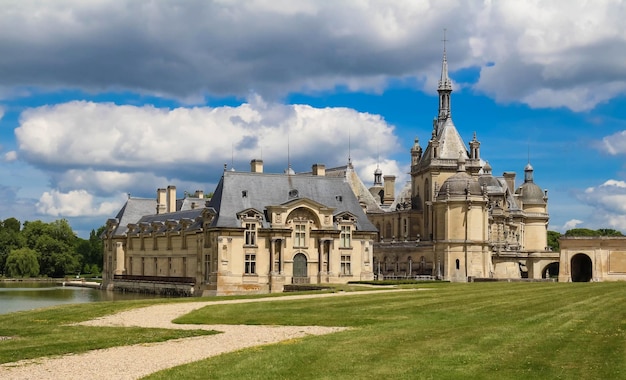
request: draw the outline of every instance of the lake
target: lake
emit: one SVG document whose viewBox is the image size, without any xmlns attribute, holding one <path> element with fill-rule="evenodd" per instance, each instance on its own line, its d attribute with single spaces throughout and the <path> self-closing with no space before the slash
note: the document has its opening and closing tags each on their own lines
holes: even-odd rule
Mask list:
<svg viewBox="0 0 626 380">
<path fill-rule="evenodd" d="M 0 281 L 0 314 L 5 314 L 17 311 L 33 309 L 63 304 L 85 303 L 92 302 L 136 299 L 157 298 L 158 296 L 152 295 L 128 293 L 122 293 L 86 288 L 57 286 L 55 282 L 6 282 Z"/>
</svg>

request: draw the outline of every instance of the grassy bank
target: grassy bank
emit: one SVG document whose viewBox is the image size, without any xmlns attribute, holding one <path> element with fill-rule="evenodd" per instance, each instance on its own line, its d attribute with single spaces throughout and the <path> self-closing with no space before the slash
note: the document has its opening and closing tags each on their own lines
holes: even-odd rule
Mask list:
<svg viewBox="0 0 626 380">
<path fill-rule="evenodd" d="M 184 378 L 189 379 L 224 378 L 340 379 L 393 378 L 407 379 L 424 378 L 448 379 L 471 378 L 497 379 L 511 378 L 609 379 L 626 377 L 626 283 L 587 283 L 569 284 L 547 283 L 428 284 L 430 290 L 389 294 L 358 295 L 308 300 L 213 306 L 202 309 L 180 319 L 180 323 L 225 323 L 350 326 L 352 330 L 326 336 L 308 338 L 236 352 L 154 374 L 150 379 Z"/>
</svg>

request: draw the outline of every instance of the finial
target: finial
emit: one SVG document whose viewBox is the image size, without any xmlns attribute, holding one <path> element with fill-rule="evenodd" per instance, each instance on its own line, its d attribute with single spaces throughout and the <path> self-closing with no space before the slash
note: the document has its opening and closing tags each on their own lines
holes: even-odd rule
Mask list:
<svg viewBox="0 0 626 380">
<path fill-rule="evenodd" d="M 444 33 L 444 36 L 442 42 L 443 40 L 443 50 L 444 58 L 446 55 L 446 43 L 448 40 L 446 38 L 447 27 L 443 29 Z"/>
</svg>

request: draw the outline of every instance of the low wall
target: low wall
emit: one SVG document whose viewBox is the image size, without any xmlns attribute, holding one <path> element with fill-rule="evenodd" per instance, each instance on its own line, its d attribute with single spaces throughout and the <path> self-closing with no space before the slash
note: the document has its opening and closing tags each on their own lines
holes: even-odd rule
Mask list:
<svg viewBox="0 0 626 380">
<path fill-rule="evenodd" d="M 188 297 L 194 295 L 194 286 L 191 284 L 180 284 L 168 282 L 146 281 L 138 281 L 114 280 L 109 283 L 106 288 L 108 290 L 120 292 L 151 294 L 156 294 L 170 296 Z"/>
</svg>

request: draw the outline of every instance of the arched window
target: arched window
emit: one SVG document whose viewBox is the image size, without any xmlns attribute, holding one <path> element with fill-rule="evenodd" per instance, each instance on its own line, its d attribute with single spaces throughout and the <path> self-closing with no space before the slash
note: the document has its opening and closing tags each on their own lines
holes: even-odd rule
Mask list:
<svg viewBox="0 0 626 380">
<path fill-rule="evenodd" d="M 459 270 L 460 268 L 460 260 L 458 259 L 456 259 L 455 264 L 456 262 L 455 266 L 456 264 L 456 269 Z"/>
</svg>

